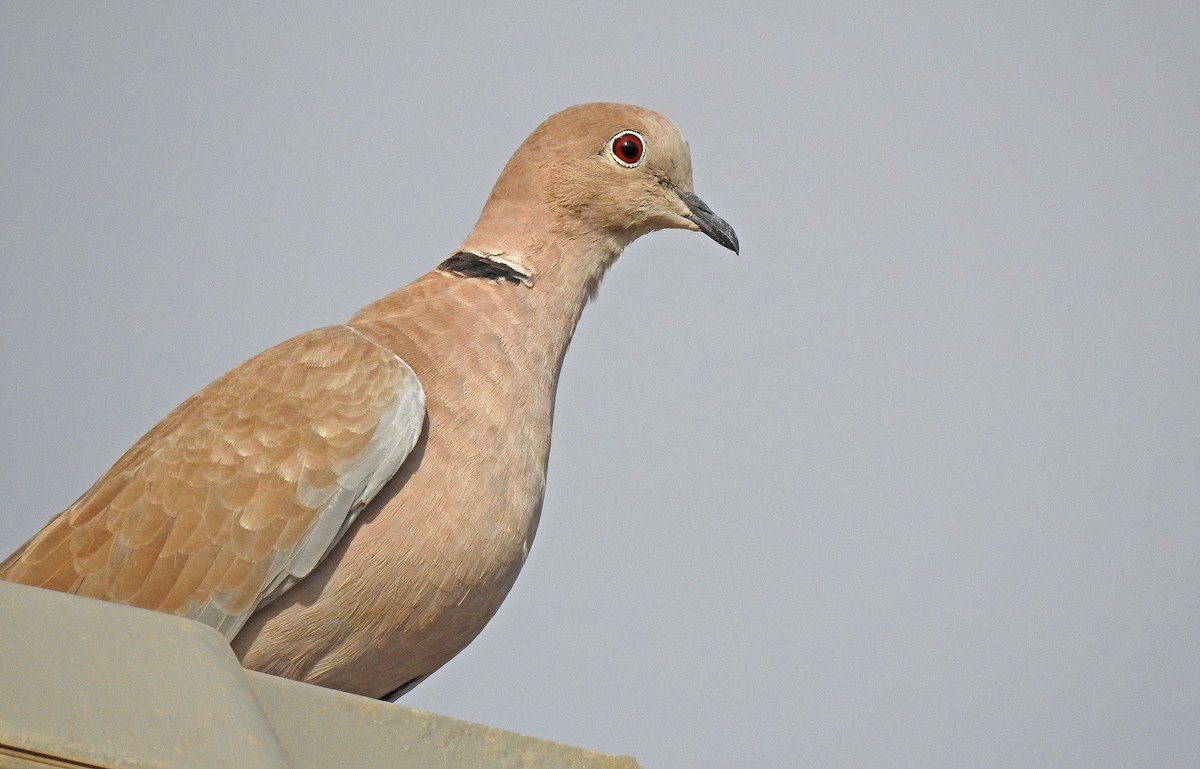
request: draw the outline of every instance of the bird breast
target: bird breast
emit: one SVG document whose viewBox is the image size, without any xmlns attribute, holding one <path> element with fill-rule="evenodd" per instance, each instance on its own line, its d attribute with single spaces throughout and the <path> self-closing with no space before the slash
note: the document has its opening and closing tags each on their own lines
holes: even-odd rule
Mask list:
<svg viewBox="0 0 1200 769">
<path fill-rule="evenodd" d="M 500 607 L 526 558 L 539 518 L 544 494 L 557 366 L 524 353 L 519 341 L 498 328 L 472 333 L 454 351 L 439 343 L 441 329 L 425 329 L 393 321 L 389 324 L 367 322 L 354 326 L 401 356 L 415 370 L 427 393 L 425 431 L 407 460 L 358 518 L 358 522 L 324 562 L 306 579 L 253 617 L 232 644 L 247 667 L 375 697 L 436 670 L 470 642 Z"/>
</svg>

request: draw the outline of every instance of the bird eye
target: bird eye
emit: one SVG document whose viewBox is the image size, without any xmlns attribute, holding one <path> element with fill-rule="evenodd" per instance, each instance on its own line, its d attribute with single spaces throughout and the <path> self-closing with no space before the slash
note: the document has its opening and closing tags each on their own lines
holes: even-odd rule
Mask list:
<svg viewBox="0 0 1200 769">
<path fill-rule="evenodd" d="M 624 131 L 614 136 L 610 143 L 610 150 L 613 157 L 622 165 L 629 168 L 636 167 L 644 158 L 645 145 L 643 137 L 638 133 L 631 131 Z"/>
</svg>

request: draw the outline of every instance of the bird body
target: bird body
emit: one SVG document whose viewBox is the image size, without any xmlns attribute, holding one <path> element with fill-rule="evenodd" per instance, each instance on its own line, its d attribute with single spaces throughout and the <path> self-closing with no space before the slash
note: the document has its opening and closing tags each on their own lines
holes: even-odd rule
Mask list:
<svg viewBox="0 0 1200 769">
<path fill-rule="evenodd" d="M 477 635 L 498 608 L 525 560 L 536 529 L 544 493 L 554 398 L 563 350 L 541 343 L 564 335 L 542 333 L 536 322 L 575 324 L 569 314 L 535 311 L 523 286 L 470 280 L 437 270 L 356 315 L 349 324 L 409 362 L 426 388 L 427 430 L 399 473 L 373 500 L 350 533 L 308 579 L 251 618 L 233 645 L 249 668 L 379 697 L 443 664 Z M 323 644 L 299 643 L 316 627 L 326 629 Z M 442 310 L 436 317 L 424 311 L 431 300 Z M 304 648 L 303 657 L 280 653 L 281 649 Z M 456 353 L 447 356 L 446 338 L 454 338 Z M 424 468 L 452 468 L 453 472 L 427 472 Z"/>
<path fill-rule="evenodd" d="M 571 108 L 549 118 L 521 146 L 503 171 L 473 232 L 442 266 L 359 311 L 347 324 L 310 331 L 261 353 L 199 391 L 148 432 L 87 492 L 0 566 L 0 578 L 196 617 L 223 631 L 248 668 L 374 697 L 396 696 L 447 662 L 479 633 L 508 593 L 527 555 L 541 514 L 555 397 L 562 360 L 583 308 L 622 249 L 640 234 L 665 227 L 699 229 L 736 252 L 734 232 L 691 193 L 690 156 L 676 128 L 654 112 L 624 105 L 592 104 Z"/>
</svg>

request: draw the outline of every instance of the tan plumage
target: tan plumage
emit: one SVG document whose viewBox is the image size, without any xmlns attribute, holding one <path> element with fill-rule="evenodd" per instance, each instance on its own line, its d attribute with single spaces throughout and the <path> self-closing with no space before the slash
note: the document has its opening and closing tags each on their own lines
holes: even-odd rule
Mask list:
<svg viewBox="0 0 1200 769">
<path fill-rule="evenodd" d="M 457 253 L 437 269 L 361 310 L 345 325 L 306 332 L 249 360 L 193 395 L 138 441 L 96 484 L 1 565 L 0 578 L 195 617 L 223 631 L 247 667 L 374 697 L 399 693 L 445 663 L 473 639 L 498 608 L 525 559 L 541 512 L 555 393 L 562 359 L 583 307 L 623 247 L 641 234 L 667 227 L 701 230 L 736 252 L 734 232 L 692 194 L 688 148 L 673 125 L 654 112 L 626 105 L 589 103 L 548 118 L 518 149 L 499 178 L 478 223 Z"/>
</svg>

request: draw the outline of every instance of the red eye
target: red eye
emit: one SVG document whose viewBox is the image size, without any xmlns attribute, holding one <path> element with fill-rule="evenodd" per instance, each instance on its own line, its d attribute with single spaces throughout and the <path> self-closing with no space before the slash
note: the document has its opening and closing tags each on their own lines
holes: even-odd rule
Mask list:
<svg viewBox="0 0 1200 769">
<path fill-rule="evenodd" d="M 611 152 L 616 160 L 627 167 L 634 167 L 641 161 L 644 155 L 644 140 L 640 135 L 632 131 L 624 131 L 615 136 L 611 141 Z"/>
</svg>

